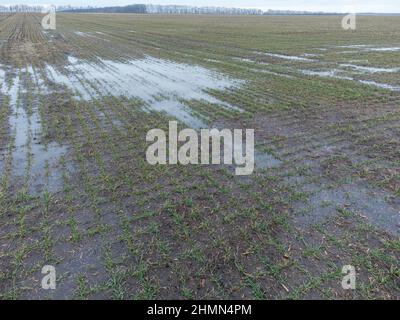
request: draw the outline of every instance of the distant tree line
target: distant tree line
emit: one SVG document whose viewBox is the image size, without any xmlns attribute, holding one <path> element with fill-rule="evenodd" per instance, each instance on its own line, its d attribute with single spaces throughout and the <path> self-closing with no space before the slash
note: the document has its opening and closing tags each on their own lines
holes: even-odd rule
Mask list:
<svg viewBox="0 0 400 320">
<path fill-rule="evenodd" d="M 225 7 L 202 7 L 178 5 L 154 5 L 137 4 L 133 5 L 118 7 L 106 7 L 102 8 L 94 7 L 87 7 L 75 8 L 71 7 L 62 9 L 58 8 L 59 11 L 105 13 L 136 13 L 159 14 L 204 14 L 227 15 L 322 15 L 333 14 L 331 13 L 301 11 L 279 10 L 271 10 L 265 11 L 258 9 L 229 8 Z"/>
<path fill-rule="evenodd" d="M 271 10 L 271 9 L 262 13 L 265 15 L 335 15 L 340 13 L 336 13 L 318 12 L 302 11 L 284 10 Z"/>
<path fill-rule="evenodd" d="M 190 6 L 168 5 L 146 5 L 147 13 L 156 14 L 207 14 L 230 15 L 262 15 L 264 11 L 257 9 L 247 9 L 237 8 L 215 7 L 196 7 Z"/>
<path fill-rule="evenodd" d="M 44 6 L 36 5 L 22 5 L 18 4 L 20 5 L 0 5 L 0 12 L 5 13 L 12 13 L 31 12 L 41 12 L 44 8 Z"/>
<path fill-rule="evenodd" d="M 226 8 L 222 7 L 199 7 L 176 5 L 155 5 L 135 4 L 137 5 L 132 5 L 117 7 L 107 7 L 99 8 L 95 7 L 73 8 L 64 8 L 64 10 L 61 10 L 58 8 L 59 11 L 89 13 L 87 12 L 98 13 L 123 13 L 156 14 L 205 14 L 238 15 L 262 15 L 264 11 L 257 9 Z"/>
<path fill-rule="evenodd" d="M 143 14 L 147 13 L 147 10 L 146 5 L 140 4 L 133 4 L 135 5 L 131 5 L 120 7 L 122 6 L 107 7 L 103 7 L 99 8 L 95 7 L 90 7 L 92 6 L 81 8 L 66 8 L 62 9 L 58 8 L 58 11 L 70 12 L 87 13 L 134 13 Z"/>
<path fill-rule="evenodd" d="M 90 6 L 84 7 L 62 6 L 57 6 L 57 11 L 67 12 L 90 13 L 122 13 L 153 14 L 204 14 L 227 15 L 315 15 L 332 14 L 332 13 L 300 11 L 280 10 L 272 10 L 264 11 L 257 9 L 229 8 L 223 7 L 201 7 L 177 5 L 158 5 L 132 4 L 134 5 L 123 6 L 101 7 L 94 7 Z M 0 5 L 0 12 L 12 13 L 25 12 L 42 12 L 45 6 L 35 5 Z"/>
</svg>

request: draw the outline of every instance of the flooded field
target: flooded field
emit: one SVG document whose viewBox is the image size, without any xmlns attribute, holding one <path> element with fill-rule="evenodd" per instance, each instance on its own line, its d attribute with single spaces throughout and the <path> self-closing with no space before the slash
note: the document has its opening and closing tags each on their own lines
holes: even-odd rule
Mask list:
<svg viewBox="0 0 400 320">
<path fill-rule="evenodd" d="M 360 17 L 356 33 L 341 30 L 341 17 L 243 17 L 57 14 L 57 30 L 45 32 L 40 25 L 41 16 L 32 14 L 0 15 L 0 299 L 214 299 L 400 299 L 400 60 L 399 17 Z M 235 176 L 232 167 L 221 165 L 150 165 L 146 160 L 146 132 L 155 128 L 167 130 L 170 120 L 178 121 L 180 128 L 255 129 L 255 172 L 249 176 Z M 40 283 L 45 264 L 57 268 L 57 290 L 42 290 Z M 357 272 L 357 289 L 348 291 L 341 287 L 344 265 L 354 265 Z"/>
</svg>

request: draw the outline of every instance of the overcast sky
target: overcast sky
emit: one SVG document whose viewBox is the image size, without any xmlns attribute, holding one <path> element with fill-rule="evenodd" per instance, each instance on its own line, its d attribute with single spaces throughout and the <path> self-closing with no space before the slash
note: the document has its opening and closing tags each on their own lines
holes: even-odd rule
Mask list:
<svg viewBox="0 0 400 320">
<path fill-rule="evenodd" d="M 235 7 L 269 9 L 296 10 L 319 11 L 342 12 L 348 12 L 352 11 L 357 12 L 400 12 L 400 0 L 46 0 L 37 1 L 33 0 L 2 0 L 0 1 L 8 4 L 17 4 L 21 3 L 30 4 L 40 4 L 47 3 L 57 5 L 61 5 L 70 4 L 76 6 L 108 6 L 123 5 L 139 3 L 164 4 L 190 5 L 197 6 L 214 6 Z"/>
</svg>

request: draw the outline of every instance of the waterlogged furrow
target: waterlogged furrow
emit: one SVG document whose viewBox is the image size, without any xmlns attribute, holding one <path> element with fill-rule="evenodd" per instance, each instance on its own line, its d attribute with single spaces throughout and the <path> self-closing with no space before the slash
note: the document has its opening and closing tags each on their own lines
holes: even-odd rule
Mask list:
<svg viewBox="0 0 400 320">
<path fill-rule="evenodd" d="M 375 73 L 395 73 L 400 71 L 400 68 L 389 68 L 371 67 L 361 66 L 350 64 L 342 64 L 339 66 L 352 69 L 363 72 L 368 73 L 374 74 Z"/>
<path fill-rule="evenodd" d="M 65 85 L 80 99 L 88 101 L 99 98 L 105 95 L 133 98 L 138 98 L 145 102 L 145 109 L 166 113 L 195 129 L 205 128 L 209 127 L 202 115 L 196 115 L 183 101 L 197 100 L 216 105 L 228 110 L 239 112 L 244 111 L 210 95 L 205 91 L 210 89 L 217 90 L 232 89 L 242 83 L 198 66 L 191 66 L 149 57 L 145 59 L 128 61 L 125 63 L 103 60 L 96 64 L 80 61 L 74 57 L 68 57 L 69 65 L 63 70 L 57 70 L 49 65 L 47 69 L 52 80 L 59 84 Z M 267 154 L 256 151 L 256 166 L 264 168 L 278 165 L 279 161 Z"/>
<path fill-rule="evenodd" d="M 42 144 L 41 139 L 42 128 L 40 116 L 38 112 L 38 104 L 40 99 L 43 82 L 34 70 L 32 66 L 15 71 L 17 72 L 10 84 L 3 83 L 1 90 L 3 94 L 9 98 L 9 103 L 11 111 L 9 122 L 10 133 L 13 137 L 11 159 L 12 159 L 11 178 L 12 184 L 15 189 L 24 188 L 26 192 L 33 194 L 37 194 L 48 188 L 52 192 L 58 192 L 62 186 L 62 182 L 61 177 L 57 169 L 58 162 L 61 156 L 67 152 L 67 147 L 61 146 L 56 142 L 52 142 L 46 145 Z M 26 102 L 33 92 L 35 95 L 28 108 Z M 34 81 L 32 87 L 27 88 L 26 81 L 30 79 Z"/>
<path fill-rule="evenodd" d="M 314 62 L 318 60 L 303 57 L 297 56 L 288 55 L 272 53 L 260 52 L 255 52 L 258 54 L 280 59 L 292 61 L 309 62 Z"/>
<path fill-rule="evenodd" d="M 323 60 L 327 54 L 333 54 L 326 48 L 317 49 L 324 52 L 316 54 L 306 53 L 299 56 L 287 54 L 281 54 L 255 51 L 251 53 L 256 55 L 270 57 L 278 60 L 290 61 L 294 66 L 287 67 L 287 71 L 298 72 L 308 76 L 316 76 L 324 78 L 332 78 L 340 80 L 347 80 L 370 86 L 395 92 L 400 92 L 400 87 L 395 85 L 380 82 L 373 79 L 358 79 L 358 76 L 386 74 L 399 74 L 400 67 L 387 68 L 376 66 L 362 66 L 353 64 L 354 60 L 349 60 L 345 63 L 338 63 L 336 68 L 327 68 L 328 61 Z M 261 73 L 290 78 L 294 76 L 275 72 L 269 69 L 274 63 L 258 62 L 250 58 L 234 58 L 231 59 L 245 64 L 237 65 L 245 68 L 249 71 L 256 73 Z M 360 51 L 346 51 L 341 53 L 356 53 L 361 52 L 368 53 L 379 52 L 383 54 L 400 51 L 398 47 L 375 47 L 367 45 L 349 45 L 347 46 L 337 46 L 336 48 L 356 49 Z M 296 66 L 300 63 L 306 63 L 306 62 L 315 64 L 319 69 L 297 69 Z M 267 66 L 267 69 L 250 67 L 245 65 L 250 63 Z M 368 60 L 361 60 L 361 62 L 368 62 Z M 314 59 L 320 56 L 320 60 Z M 280 65 L 280 63 L 275 62 L 276 65 Z M 332 53 L 337 54 L 337 52 Z"/>
<path fill-rule="evenodd" d="M 400 92 L 400 86 L 396 86 L 388 84 L 382 83 L 377 82 L 372 80 L 367 80 L 355 79 L 354 77 L 343 75 L 343 71 L 335 69 L 333 70 L 320 71 L 306 70 L 300 70 L 300 72 L 306 75 L 311 76 L 316 76 L 326 78 L 333 78 L 342 80 L 346 80 L 353 81 L 366 85 L 372 86 L 377 88 L 384 89 L 395 92 Z"/>
<path fill-rule="evenodd" d="M 88 100 L 95 98 L 100 98 L 99 94 L 103 94 L 105 90 L 112 93 L 112 95 L 131 98 L 138 98 L 144 101 L 147 107 L 152 110 L 165 112 L 187 124 L 194 127 L 205 127 L 204 122 L 193 115 L 189 107 L 184 105 L 183 100 L 199 100 L 214 104 L 226 109 L 242 113 L 243 110 L 217 99 L 206 92 L 206 90 L 223 90 L 241 85 L 242 81 L 234 80 L 201 67 L 177 63 L 149 57 L 138 60 L 132 60 L 125 63 L 103 60 L 96 64 L 80 61 L 73 57 L 69 57 L 69 65 L 62 70 L 58 70 L 49 64 L 46 69 L 48 74 L 53 81 L 69 88 L 79 99 Z M 100 83 L 100 93 L 95 90 Z"/>
</svg>

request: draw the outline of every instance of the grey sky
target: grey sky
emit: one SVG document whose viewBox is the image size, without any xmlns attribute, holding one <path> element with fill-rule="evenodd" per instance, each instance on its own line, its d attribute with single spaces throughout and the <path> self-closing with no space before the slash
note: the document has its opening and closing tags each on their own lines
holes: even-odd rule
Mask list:
<svg viewBox="0 0 400 320">
<path fill-rule="evenodd" d="M 188 5 L 201 6 L 216 6 L 235 7 L 269 9 L 298 10 L 341 12 L 395 12 L 400 13 L 400 0 L 42 0 L 38 1 L 32 0 L 5 0 L 4 2 L 8 4 L 16 4 L 20 3 L 31 4 L 36 4 L 49 3 L 57 5 L 61 5 L 70 4 L 76 6 L 85 6 L 89 5 L 98 6 L 106 6 L 123 5 L 139 3 L 166 4 Z"/>
</svg>

